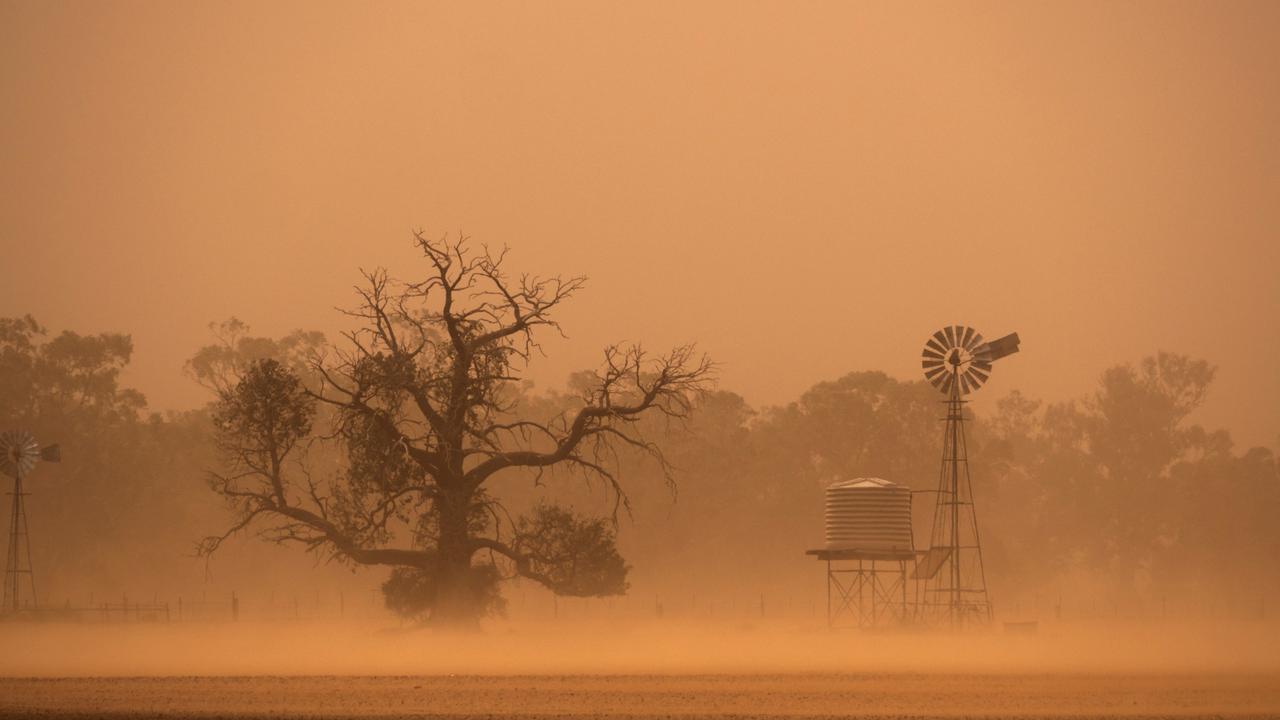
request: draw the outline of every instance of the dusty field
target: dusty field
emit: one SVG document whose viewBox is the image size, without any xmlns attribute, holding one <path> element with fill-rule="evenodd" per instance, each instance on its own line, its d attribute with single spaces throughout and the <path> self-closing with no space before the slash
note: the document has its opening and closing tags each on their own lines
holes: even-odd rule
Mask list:
<svg viewBox="0 0 1280 720">
<path fill-rule="evenodd" d="M 0 624 L 0 718 L 244 718 L 433 717 L 550 718 L 863 717 L 1104 718 L 1235 717 L 1280 718 L 1280 624 L 1050 626 L 1034 637 L 996 633 L 831 633 L 822 629 L 780 626 L 697 626 L 677 623 L 512 625 L 464 635 L 351 624 L 266 623 L 122 625 Z"/>
<path fill-rule="evenodd" d="M 0 678 L 0 717 L 89 718 L 171 718 L 472 717 L 531 718 L 626 717 L 631 718 L 702 717 L 844 717 L 885 718 L 967 717 L 1033 718 L 1280 717 L 1280 676 L 1270 675 L 851 674 L 847 675 L 791 674 L 779 675 L 468 676 L 323 677 Z"/>
</svg>

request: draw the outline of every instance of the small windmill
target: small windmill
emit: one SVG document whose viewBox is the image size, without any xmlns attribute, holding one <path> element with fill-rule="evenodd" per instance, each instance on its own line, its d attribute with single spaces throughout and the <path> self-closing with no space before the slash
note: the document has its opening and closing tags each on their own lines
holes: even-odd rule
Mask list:
<svg viewBox="0 0 1280 720">
<path fill-rule="evenodd" d="M 23 478 L 30 473 L 38 461 L 57 462 L 61 459 L 59 446 L 55 444 L 41 448 L 30 432 L 19 430 L 0 433 L 0 471 L 14 478 L 11 520 L 3 600 L 0 612 L 11 613 L 21 609 L 21 580 L 25 575 L 30 594 L 30 606 L 35 607 L 37 603 L 31 560 L 29 534 L 25 510 L 25 496 L 29 494 L 23 491 Z"/>
<path fill-rule="evenodd" d="M 947 413 L 940 475 L 930 547 L 918 563 L 913 577 L 924 582 L 920 607 L 927 620 L 944 621 L 957 628 L 972 622 L 991 622 L 992 612 L 987 592 L 964 433 L 963 396 L 979 389 L 991 375 L 993 361 L 1019 351 L 1019 337 L 1014 333 L 989 342 L 971 328 L 957 325 L 944 328 L 928 339 L 922 353 L 922 365 L 926 379 L 947 396 Z"/>
</svg>

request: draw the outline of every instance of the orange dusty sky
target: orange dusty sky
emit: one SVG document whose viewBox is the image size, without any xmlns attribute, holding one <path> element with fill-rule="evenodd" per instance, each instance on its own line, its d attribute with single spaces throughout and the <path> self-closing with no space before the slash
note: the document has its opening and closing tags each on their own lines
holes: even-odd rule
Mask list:
<svg viewBox="0 0 1280 720">
<path fill-rule="evenodd" d="M 4 260 L 0 312 L 33 313 L 48 327 L 132 332 L 137 353 L 128 377 L 159 408 L 187 407 L 205 399 L 179 368 L 207 337 L 206 323 L 235 314 L 265 334 L 338 327 L 333 305 L 348 304 L 357 266 L 383 265 L 411 277 L 410 230 L 457 231 L 514 248 L 513 264 L 532 271 L 588 274 L 589 291 L 563 315 L 571 341 L 552 343 L 532 374 L 545 387 L 594 360 L 605 342 L 641 338 L 655 347 L 694 339 L 723 364 L 722 383 L 756 403 L 784 402 L 815 382 L 861 368 L 916 378 L 920 344 L 939 324 L 964 321 L 989 334 L 1020 331 L 1024 352 L 998 366 L 987 400 L 1014 388 L 1056 399 L 1088 392 L 1102 368 L 1163 348 L 1205 357 L 1219 366 L 1219 380 L 1200 420 L 1232 429 L 1241 442 L 1274 444 L 1280 435 L 1280 283 L 1280 3 L 682 3 L 430 4 L 5 2 L 0 5 L 0 233 Z"/>
</svg>

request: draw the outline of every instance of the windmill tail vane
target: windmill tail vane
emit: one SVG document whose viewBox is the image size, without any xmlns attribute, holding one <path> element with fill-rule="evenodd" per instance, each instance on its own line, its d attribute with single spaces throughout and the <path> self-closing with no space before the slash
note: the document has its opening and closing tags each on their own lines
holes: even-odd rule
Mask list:
<svg viewBox="0 0 1280 720">
<path fill-rule="evenodd" d="M 986 347 L 979 350 L 984 355 L 988 362 L 996 360 L 1019 351 L 1020 338 L 1016 332 L 986 343 Z"/>
</svg>

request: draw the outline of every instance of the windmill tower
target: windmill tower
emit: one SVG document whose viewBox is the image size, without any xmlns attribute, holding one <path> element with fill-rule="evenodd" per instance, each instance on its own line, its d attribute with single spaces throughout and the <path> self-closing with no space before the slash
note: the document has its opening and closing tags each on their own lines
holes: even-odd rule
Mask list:
<svg viewBox="0 0 1280 720">
<path fill-rule="evenodd" d="M 918 562 L 913 577 L 921 583 L 918 609 L 925 622 L 960 628 L 970 624 L 985 624 L 992 620 L 992 610 L 986 587 L 980 538 L 970 476 L 964 425 L 964 396 L 979 389 L 990 376 L 994 361 L 1018 351 L 1019 339 L 1016 333 L 989 342 L 970 327 L 948 326 L 932 335 L 923 349 L 922 361 L 925 377 L 947 397 L 941 468 L 929 549 Z"/>
<path fill-rule="evenodd" d="M 38 460 L 56 462 L 60 460 L 60 450 L 58 445 L 51 445 L 42 449 L 28 431 L 7 431 L 0 434 L 0 471 L 14 478 L 14 485 L 12 493 L 10 530 L 3 597 L 0 612 L 7 614 L 23 610 L 23 578 L 26 578 L 27 596 L 31 599 L 28 606 L 33 608 L 37 605 L 30 551 L 29 533 L 25 510 L 25 497 L 29 494 L 23 491 L 23 478 L 31 472 Z"/>
</svg>

